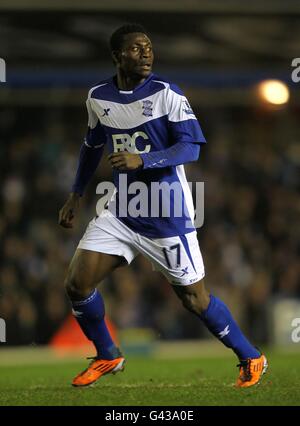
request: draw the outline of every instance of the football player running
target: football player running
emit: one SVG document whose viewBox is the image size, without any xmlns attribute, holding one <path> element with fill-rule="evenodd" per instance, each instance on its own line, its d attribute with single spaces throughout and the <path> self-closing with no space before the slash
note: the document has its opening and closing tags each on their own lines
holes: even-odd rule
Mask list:
<svg viewBox="0 0 300 426">
<path fill-rule="evenodd" d="M 76 387 L 88 386 L 106 374 L 123 370 L 125 359 L 114 342 L 104 320 L 105 311 L 102 297 L 96 286 L 119 266 L 130 263 L 140 253 L 150 260 L 155 269 L 163 273 L 182 302 L 183 306 L 198 317 L 215 337 L 236 354 L 239 360 L 239 375 L 236 383 L 237 387 L 249 387 L 258 383 L 267 368 L 267 359 L 245 337 L 225 304 L 206 289 L 204 282 L 204 266 L 193 221 L 194 211 L 191 193 L 186 180 L 183 164 L 198 160 L 202 144 L 206 143 L 199 124 L 185 96 L 176 85 L 152 73 L 154 55 L 151 40 L 142 26 L 135 24 L 126 24 L 113 33 L 110 40 L 111 53 L 116 69 L 116 75 L 100 83 L 89 91 L 87 100 L 88 128 L 86 139 L 81 148 L 79 162 L 74 185 L 68 199 L 59 213 L 59 225 L 71 229 L 84 190 L 99 164 L 105 144 L 108 145 L 116 192 L 111 204 L 116 206 L 115 210 L 109 207 L 105 209 L 90 222 L 77 248 L 70 264 L 65 282 L 66 290 L 72 305 L 72 311 L 84 334 L 93 342 L 97 352 L 87 368 L 75 377 L 72 383 Z M 126 177 L 126 186 L 139 181 L 149 190 L 144 202 L 150 210 L 157 206 L 151 195 L 151 186 L 154 182 L 167 185 L 177 184 L 181 198 L 177 201 L 175 194 L 160 198 L 163 203 L 169 202 L 172 206 L 168 215 L 163 214 L 164 206 L 158 207 L 159 215 L 132 214 L 127 208 L 134 195 L 122 194 L 122 180 Z M 178 203 L 185 208 L 180 217 L 173 212 Z"/>
</svg>

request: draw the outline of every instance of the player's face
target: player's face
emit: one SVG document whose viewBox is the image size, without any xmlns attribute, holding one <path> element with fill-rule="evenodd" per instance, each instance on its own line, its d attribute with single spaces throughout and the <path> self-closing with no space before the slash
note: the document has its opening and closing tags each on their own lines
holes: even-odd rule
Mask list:
<svg viewBox="0 0 300 426">
<path fill-rule="evenodd" d="M 119 58 L 118 64 L 126 76 L 137 78 L 147 78 L 152 70 L 152 66 L 154 57 L 152 47 L 151 41 L 145 34 L 141 33 L 132 33 L 125 36 Z"/>
</svg>

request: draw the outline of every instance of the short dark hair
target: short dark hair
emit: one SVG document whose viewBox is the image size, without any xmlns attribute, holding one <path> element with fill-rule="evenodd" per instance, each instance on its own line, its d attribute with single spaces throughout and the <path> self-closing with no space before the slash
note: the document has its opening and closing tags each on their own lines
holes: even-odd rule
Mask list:
<svg viewBox="0 0 300 426">
<path fill-rule="evenodd" d="M 123 44 L 124 36 L 131 33 L 142 33 L 147 35 L 147 33 L 145 29 L 142 25 L 134 23 L 127 23 L 129 24 L 125 24 L 120 27 L 111 35 L 109 43 L 110 43 L 110 47 L 111 51 L 117 51 L 121 50 L 122 44 Z"/>
</svg>

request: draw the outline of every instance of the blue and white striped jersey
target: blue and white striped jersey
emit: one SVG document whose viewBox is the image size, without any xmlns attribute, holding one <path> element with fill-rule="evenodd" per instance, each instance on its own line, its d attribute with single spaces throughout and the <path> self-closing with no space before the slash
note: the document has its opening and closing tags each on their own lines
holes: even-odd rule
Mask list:
<svg viewBox="0 0 300 426">
<path fill-rule="evenodd" d="M 92 88 L 89 92 L 87 101 L 88 119 L 88 131 L 86 139 L 86 145 L 94 147 L 98 147 L 106 143 L 110 152 L 126 151 L 140 154 L 167 149 L 179 142 L 200 144 L 206 142 L 199 124 L 185 96 L 177 86 L 152 74 L 143 83 L 131 91 L 123 91 L 118 89 L 114 78 L 109 79 Z M 171 192 L 171 207 L 169 217 L 159 214 L 157 218 L 152 215 L 133 217 L 129 214 L 124 218 L 117 207 L 116 216 L 134 231 L 150 238 L 160 238 L 186 234 L 194 230 L 193 226 L 186 226 L 187 219 L 194 220 L 194 208 L 191 192 L 187 182 L 183 165 L 167 167 L 146 169 L 141 168 L 133 171 L 123 172 L 113 171 L 114 183 L 117 189 L 116 196 L 117 205 L 129 204 L 134 196 L 127 193 L 125 197 L 119 190 L 119 173 L 126 174 L 128 186 L 134 182 L 142 182 L 149 188 L 147 200 L 143 200 L 151 212 L 151 184 L 155 182 L 172 184 L 176 182 L 182 187 L 182 198 L 181 203 L 187 207 L 182 209 L 182 215 L 175 214 L 172 204 L 179 201 L 174 200 L 172 190 Z"/>
</svg>

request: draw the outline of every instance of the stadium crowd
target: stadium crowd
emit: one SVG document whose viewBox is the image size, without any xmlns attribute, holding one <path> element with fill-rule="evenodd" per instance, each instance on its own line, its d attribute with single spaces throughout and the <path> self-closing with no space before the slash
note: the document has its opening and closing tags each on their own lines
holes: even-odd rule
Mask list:
<svg viewBox="0 0 300 426">
<path fill-rule="evenodd" d="M 283 111 L 268 111 L 261 108 L 239 107 L 195 109 L 208 142 L 202 149 L 199 162 L 186 166 L 188 180 L 205 182 L 205 224 L 197 232 L 205 265 L 207 287 L 227 303 L 248 336 L 258 343 L 268 342 L 270 338 L 269 312 L 273 298 L 290 296 L 300 297 L 300 264 L 298 260 L 300 233 L 299 215 L 300 211 L 299 186 L 300 144 L 297 128 L 298 111 L 290 107 Z M 78 242 L 88 222 L 95 214 L 97 198 L 95 191 L 97 181 L 110 179 L 110 168 L 104 158 L 82 201 L 75 228 L 67 231 L 57 225 L 58 213 L 66 198 L 75 174 L 79 149 L 85 132 L 86 115 L 84 107 L 58 108 L 7 108 L 0 113 L 1 142 L 0 149 L 1 204 L 0 217 L 0 316 L 6 320 L 8 344 L 46 344 L 70 312 L 70 308 L 63 285 L 66 269 Z M 131 268 L 121 268 L 99 286 L 105 297 L 107 314 L 119 329 L 142 327 L 152 328 L 158 339 L 200 338 L 207 335 L 199 320 L 184 309 L 166 281 L 159 273 L 151 272 L 151 265 L 141 257 L 134 261 Z"/>
</svg>

